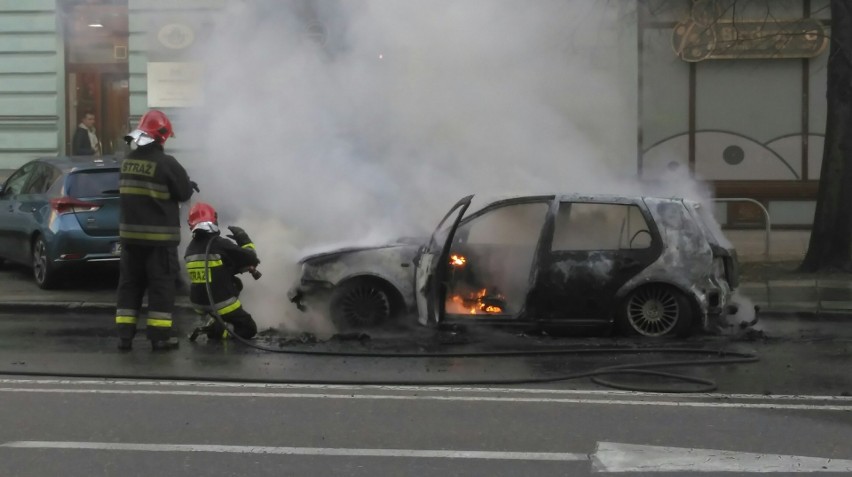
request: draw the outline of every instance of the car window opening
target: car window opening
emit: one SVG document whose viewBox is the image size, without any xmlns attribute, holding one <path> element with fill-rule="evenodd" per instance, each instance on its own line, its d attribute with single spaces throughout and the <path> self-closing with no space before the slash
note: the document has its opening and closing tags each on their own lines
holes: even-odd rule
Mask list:
<svg viewBox="0 0 852 477">
<path fill-rule="evenodd" d="M 639 207 L 634 205 L 599 203 L 562 203 L 556 217 L 552 248 L 553 252 L 564 251 L 600 251 L 632 249 L 645 249 L 651 247 L 652 237 L 648 225 Z"/>
<path fill-rule="evenodd" d="M 451 248 L 445 309 L 448 314 L 474 317 L 493 316 L 512 317 L 521 311 L 529 286 L 531 269 L 548 208 L 547 203 L 524 203 L 510 205 L 491 210 L 468 221 L 459 227 Z"/>
</svg>

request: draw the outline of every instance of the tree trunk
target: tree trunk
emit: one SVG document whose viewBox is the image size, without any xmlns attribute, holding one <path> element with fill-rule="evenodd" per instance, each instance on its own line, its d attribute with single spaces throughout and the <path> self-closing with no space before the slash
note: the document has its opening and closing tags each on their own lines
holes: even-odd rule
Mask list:
<svg viewBox="0 0 852 477">
<path fill-rule="evenodd" d="M 843 270 L 852 273 L 852 0 L 831 0 L 831 42 L 827 72 L 827 117 L 823 158 L 814 221 L 807 254 L 799 269 L 806 272 Z"/>
</svg>

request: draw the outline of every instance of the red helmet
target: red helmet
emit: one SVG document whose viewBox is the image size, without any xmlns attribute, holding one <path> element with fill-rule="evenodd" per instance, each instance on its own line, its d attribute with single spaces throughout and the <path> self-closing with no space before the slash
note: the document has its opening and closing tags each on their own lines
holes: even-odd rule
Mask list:
<svg viewBox="0 0 852 477">
<path fill-rule="evenodd" d="M 124 139 L 129 143 L 134 142 L 140 146 L 151 144 L 153 142 L 163 145 L 169 137 L 174 137 L 173 129 L 170 121 L 164 113 L 158 110 L 151 110 L 142 116 L 136 129 L 129 133 Z"/>
<path fill-rule="evenodd" d="M 191 207 L 188 218 L 188 223 L 191 231 L 202 230 L 213 233 L 218 232 L 218 215 L 215 209 L 209 204 L 202 202 L 198 202 Z"/>
</svg>

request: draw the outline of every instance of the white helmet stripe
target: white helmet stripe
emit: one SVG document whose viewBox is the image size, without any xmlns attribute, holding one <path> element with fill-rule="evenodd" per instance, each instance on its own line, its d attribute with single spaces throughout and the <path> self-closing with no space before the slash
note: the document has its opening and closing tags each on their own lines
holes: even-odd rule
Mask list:
<svg viewBox="0 0 852 477">
<path fill-rule="evenodd" d="M 155 141 L 154 138 L 149 135 L 141 130 L 137 129 L 132 131 L 126 135 L 124 139 L 129 143 L 134 143 L 140 146 L 144 146 L 152 143 Z"/>
<path fill-rule="evenodd" d="M 193 227 L 192 227 L 191 231 L 194 232 L 197 230 L 201 230 L 210 233 L 219 233 L 219 226 L 212 222 L 200 222 Z"/>
</svg>

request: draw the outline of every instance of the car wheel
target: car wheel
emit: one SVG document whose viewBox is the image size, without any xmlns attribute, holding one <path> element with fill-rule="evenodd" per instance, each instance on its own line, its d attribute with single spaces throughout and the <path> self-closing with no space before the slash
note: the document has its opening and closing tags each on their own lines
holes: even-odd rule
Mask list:
<svg viewBox="0 0 852 477">
<path fill-rule="evenodd" d="M 389 320 L 392 315 L 393 305 L 389 294 L 386 289 L 381 283 L 374 280 L 352 280 L 334 289 L 330 301 L 330 312 L 332 319 L 337 326 L 361 328 L 379 325 Z"/>
<path fill-rule="evenodd" d="M 51 264 L 47 252 L 46 244 L 40 235 L 33 241 L 32 254 L 32 266 L 34 279 L 39 287 L 43 289 L 50 289 L 56 287 L 56 273 Z"/>
<path fill-rule="evenodd" d="M 637 334 L 648 337 L 658 337 L 672 334 L 682 337 L 688 336 L 692 330 L 693 312 L 688 298 L 681 292 L 674 287 L 662 285 L 650 285 L 635 290 L 629 294 L 623 303 L 621 311 L 618 317 L 619 327 L 624 334 Z"/>
</svg>

